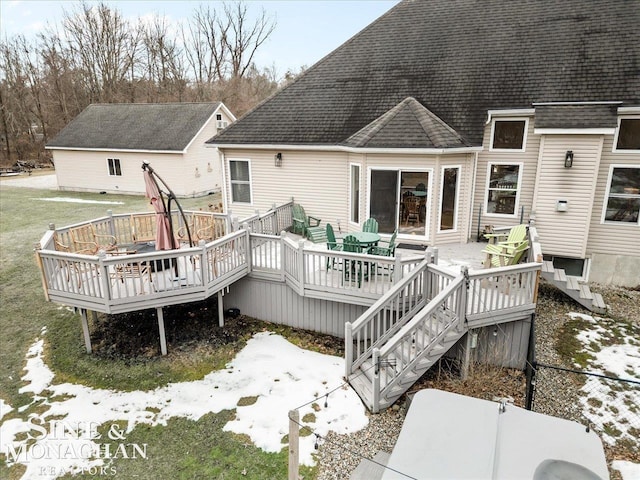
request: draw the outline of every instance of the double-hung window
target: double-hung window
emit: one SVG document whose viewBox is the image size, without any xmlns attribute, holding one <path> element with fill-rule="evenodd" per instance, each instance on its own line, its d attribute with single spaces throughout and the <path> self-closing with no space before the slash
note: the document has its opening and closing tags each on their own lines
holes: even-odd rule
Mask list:
<svg viewBox="0 0 640 480">
<path fill-rule="evenodd" d="M 515 215 L 517 207 L 519 192 L 521 186 L 522 164 L 490 163 L 488 170 L 488 184 L 486 197 L 485 210 L 485 214 L 506 215 Z"/>
<path fill-rule="evenodd" d="M 122 175 L 121 170 L 120 159 L 114 158 L 109 158 L 107 159 L 109 174 L 111 176 L 120 176 Z"/>
<path fill-rule="evenodd" d="M 230 160 L 229 163 L 231 190 L 232 203 L 251 203 L 251 189 L 250 166 L 249 160 Z"/>
<path fill-rule="evenodd" d="M 607 192 L 605 198 L 605 206 L 603 214 L 603 221 L 638 225 L 640 214 L 640 165 L 626 166 L 628 165 L 612 165 L 610 171 Z"/>
</svg>

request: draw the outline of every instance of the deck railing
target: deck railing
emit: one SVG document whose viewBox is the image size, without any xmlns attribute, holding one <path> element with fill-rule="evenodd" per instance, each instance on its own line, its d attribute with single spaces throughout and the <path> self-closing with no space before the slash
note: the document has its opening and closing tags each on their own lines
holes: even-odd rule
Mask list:
<svg viewBox="0 0 640 480">
<path fill-rule="evenodd" d="M 281 232 L 290 228 L 293 223 L 292 211 L 293 201 L 277 206 L 274 204 L 270 210 L 261 215 L 257 210 L 254 215 L 238 220 L 239 227 L 243 228 L 246 226 L 252 233 L 273 235 L 277 235 Z"/>
<path fill-rule="evenodd" d="M 136 254 L 123 255 L 101 252 L 97 255 L 88 255 L 61 252 L 45 248 L 51 245 L 52 232 L 44 237 L 36 253 L 40 263 L 45 291 L 49 299 L 109 313 L 117 313 L 156 306 L 204 299 L 248 273 L 250 269 L 247 254 L 249 246 L 249 237 L 247 231 L 239 231 L 212 242 L 196 247 Z"/>
</svg>

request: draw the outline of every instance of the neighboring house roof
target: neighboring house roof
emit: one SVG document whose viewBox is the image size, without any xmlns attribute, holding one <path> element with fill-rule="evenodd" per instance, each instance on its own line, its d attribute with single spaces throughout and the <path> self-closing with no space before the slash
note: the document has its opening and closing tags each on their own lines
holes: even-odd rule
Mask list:
<svg viewBox="0 0 640 480">
<path fill-rule="evenodd" d="M 126 104 L 91 104 L 69 123 L 46 147 L 51 149 L 62 148 L 85 149 L 173 151 L 183 151 L 189 144 L 200 130 L 222 104 L 219 102 L 209 103 Z"/>
<path fill-rule="evenodd" d="M 469 143 L 464 141 L 455 131 L 413 98 L 409 97 L 380 117 L 376 119 L 346 140 L 343 145 L 352 147 L 373 148 L 445 148 L 468 147 Z"/>
<path fill-rule="evenodd" d="M 534 103 L 557 102 L 620 101 L 624 105 L 640 105 L 640 10 L 636 2 L 608 0 L 577 0 L 501 1 L 405 0 L 313 66 L 294 81 L 208 142 L 217 145 L 339 145 L 383 115 L 407 97 L 412 97 L 473 145 L 481 145 L 488 109 L 530 108 Z"/>
</svg>

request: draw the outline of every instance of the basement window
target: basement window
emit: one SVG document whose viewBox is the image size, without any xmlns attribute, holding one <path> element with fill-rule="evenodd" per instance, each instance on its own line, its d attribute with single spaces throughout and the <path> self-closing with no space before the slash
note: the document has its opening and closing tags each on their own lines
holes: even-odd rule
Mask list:
<svg viewBox="0 0 640 480">
<path fill-rule="evenodd" d="M 111 176 L 120 176 L 122 175 L 121 170 L 120 159 L 114 158 L 107 158 L 109 174 Z"/>
</svg>

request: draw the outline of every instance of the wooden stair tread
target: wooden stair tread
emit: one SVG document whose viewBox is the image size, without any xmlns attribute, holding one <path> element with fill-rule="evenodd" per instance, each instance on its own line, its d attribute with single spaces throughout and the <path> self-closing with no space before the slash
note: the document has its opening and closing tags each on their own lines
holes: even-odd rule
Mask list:
<svg viewBox="0 0 640 480">
<path fill-rule="evenodd" d="M 580 297 L 584 299 L 591 300 L 593 299 L 593 295 L 588 285 L 586 284 L 580 284 L 579 288 L 580 292 Z"/>
<path fill-rule="evenodd" d="M 568 289 L 573 290 L 579 290 L 580 286 L 576 277 L 571 276 L 567 276 L 566 283 Z"/>
<path fill-rule="evenodd" d="M 554 273 L 553 278 L 556 281 L 562 282 L 566 282 L 567 278 L 566 274 L 564 270 L 565 269 L 557 269 L 552 273 Z"/>
<path fill-rule="evenodd" d="M 552 261 L 543 261 L 542 270 L 542 272 L 549 273 L 550 273 L 554 272 L 554 268 L 553 263 Z"/>
</svg>

